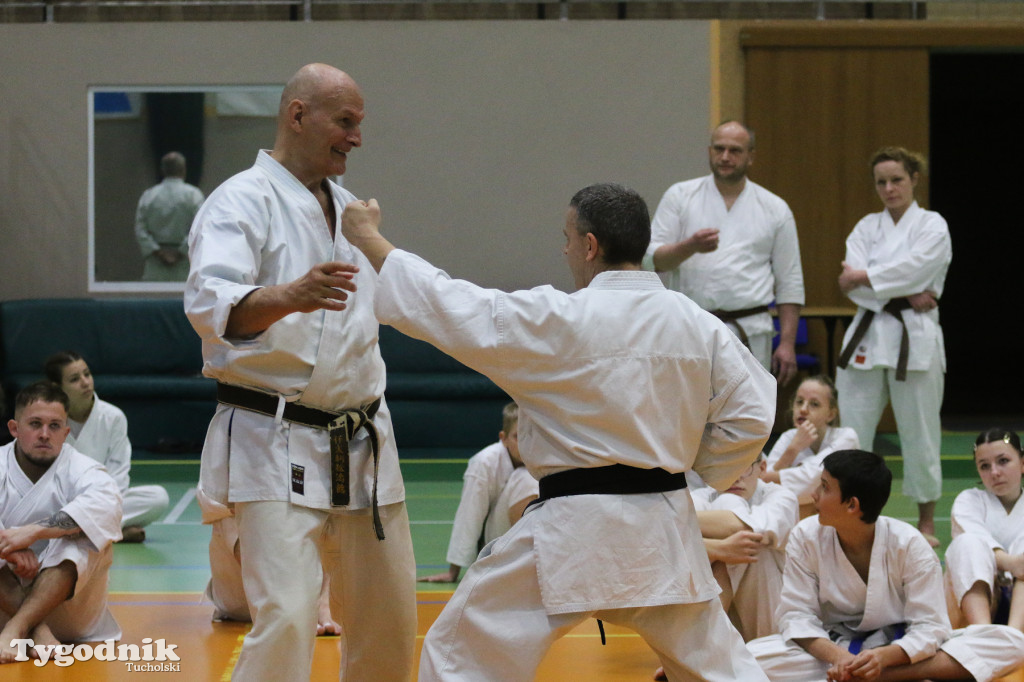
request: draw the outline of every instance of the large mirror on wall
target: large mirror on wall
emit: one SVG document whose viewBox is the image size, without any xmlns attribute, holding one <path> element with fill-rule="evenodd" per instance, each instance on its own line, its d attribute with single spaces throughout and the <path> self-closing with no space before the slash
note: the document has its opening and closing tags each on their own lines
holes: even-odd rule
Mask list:
<svg viewBox="0 0 1024 682">
<path fill-rule="evenodd" d="M 188 261 L 183 245 L 197 204 L 227 178 L 253 165 L 258 149 L 273 147 L 277 109 L 283 85 L 257 86 L 149 87 L 91 87 L 88 94 L 89 130 L 89 292 L 182 292 Z"/>
</svg>

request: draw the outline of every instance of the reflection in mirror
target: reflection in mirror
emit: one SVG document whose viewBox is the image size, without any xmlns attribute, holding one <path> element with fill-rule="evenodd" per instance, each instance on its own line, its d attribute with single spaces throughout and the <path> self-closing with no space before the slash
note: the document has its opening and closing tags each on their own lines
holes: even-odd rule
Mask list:
<svg viewBox="0 0 1024 682">
<path fill-rule="evenodd" d="M 200 191 L 204 197 L 229 177 L 252 166 L 259 149 L 273 147 L 278 104 L 283 85 L 273 86 L 223 86 L 196 88 L 148 87 L 91 87 L 89 93 L 89 227 L 89 292 L 170 292 L 183 290 L 182 272 L 187 272 L 187 258 L 181 251 L 182 224 L 188 221 Z M 184 178 L 177 178 L 181 171 L 177 156 L 184 160 Z"/>
</svg>

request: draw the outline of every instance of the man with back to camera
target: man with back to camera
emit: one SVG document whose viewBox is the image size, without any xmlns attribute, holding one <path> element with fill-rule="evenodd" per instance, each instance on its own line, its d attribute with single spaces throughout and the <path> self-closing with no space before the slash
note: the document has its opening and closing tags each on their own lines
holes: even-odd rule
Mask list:
<svg viewBox="0 0 1024 682">
<path fill-rule="evenodd" d="M 160 163 L 162 181 L 144 192 L 138 202 L 135 221 L 135 235 L 144 258 L 143 281 L 184 281 L 188 275 L 189 265 L 187 257 L 189 228 L 204 199 L 202 191 L 185 181 L 186 171 L 186 159 L 180 152 L 172 151 L 162 157 Z"/>
<path fill-rule="evenodd" d="M 197 216 L 190 237 L 191 272 L 185 291 L 185 311 L 203 341 L 204 373 L 218 380 L 218 405 L 203 449 L 200 486 L 204 496 L 234 511 L 243 584 L 253 621 L 232 676 L 238 680 L 302 680 L 311 674 L 322 566 L 329 573 L 331 612 L 341 625 L 341 680 L 407 681 L 411 675 L 416 627 L 415 568 L 402 482 L 389 411 L 383 397 L 386 371 L 377 345 L 378 325 L 372 308 L 377 277 L 368 261 L 340 235 L 339 222 L 344 205 L 356 198 L 329 178 L 345 173 L 348 153 L 360 146 L 364 104 L 360 87 L 345 73 L 324 63 L 302 67 L 283 88 L 274 149 L 260 151 L 254 167 L 231 178 L 213 192 Z"/>
<path fill-rule="evenodd" d="M 113 556 L 112 543 L 121 538 L 121 496 L 116 483 L 99 463 L 66 444 L 68 399 L 57 385 L 42 380 L 21 390 L 15 398 L 15 417 L 7 423 L 14 441 L 0 448 L 0 664 L 26 659 L 28 644 L 21 653 L 13 641 L 31 639 L 33 645 L 53 645 L 58 643 L 119 639 L 122 631 L 107 608 L 108 576 Z"/>
<path fill-rule="evenodd" d="M 776 383 L 727 328 L 684 296 L 666 289 L 656 275 L 639 267 L 650 237 L 650 219 L 644 200 L 634 191 L 608 184 L 588 186 L 573 197 L 565 219 L 565 255 L 578 291 L 570 295 L 547 286 L 508 294 L 452 279 L 420 258 L 393 247 L 379 232 L 380 213 L 375 200 L 348 204 L 342 223 L 345 235 L 380 273 L 375 308 L 380 320 L 431 344 L 490 378 L 519 404 L 520 454 L 526 466 L 540 481 L 540 500 L 509 531 L 482 552 L 425 638 L 418 680 L 529 681 L 551 643 L 590 616 L 636 629 L 658 654 L 670 679 L 765 680 L 722 608 L 683 473 L 694 466 L 708 484 L 724 490 L 755 460 L 770 431 L 775 409 Z"/>
<path fill-rule="evenodd" d="M 746 177 L 755 157 L 755 133 L 738 121 L 726 121 L 714 129 L 708 150 L 711 175 L 674 184 L 663 195 L 653 218 L 651 241 L 644 260 L 644 267 L 664 274 L 668 288 L 682 292 L 724 321 L 732 329 L 766 369 L 771 369 L 783 386 L 797 374 L 795 340 L 804 293 L 800 255 L 794 218 L 786 202 Z M 773 325 L 768 306 L 775 300 L 780 325 L 779 346 L 772 352 Z"/>
</svg>

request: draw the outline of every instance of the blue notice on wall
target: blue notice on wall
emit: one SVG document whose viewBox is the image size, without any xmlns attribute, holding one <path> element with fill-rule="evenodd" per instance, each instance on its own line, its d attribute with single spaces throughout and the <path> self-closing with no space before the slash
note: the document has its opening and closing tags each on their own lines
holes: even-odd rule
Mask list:
<svg viewBox="0 0 1024 682">
<path fill-rule="evenodd" d="M 132 104 L 126 92 L 95 92 L 93 96 L 94 102 L 94 113 L 101 114 L 134 114 Z"/>
</svg>

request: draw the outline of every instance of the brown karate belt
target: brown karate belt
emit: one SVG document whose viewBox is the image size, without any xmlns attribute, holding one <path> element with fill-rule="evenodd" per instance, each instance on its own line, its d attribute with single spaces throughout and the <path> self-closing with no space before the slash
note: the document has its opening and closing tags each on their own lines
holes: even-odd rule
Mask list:
<svg viewBox="0 0 1024 682">
<path fill-rule="evenodd" d="M 900 323 L 902 328 L 900 347 L 896 371 L 896 381 L 905 381 L 907 376 L 909 356 L 909 332 L 901 311 L 913 308 L 907 297 L 893 298 L 883 308 L 883 312 L 893 315 Z M 845 369 L 857 346 L 863 339 L 875 315 L 874 311 L 866 310 L 854 331 L 849 343 L 843 348 L 837 363 L 837 367 Z"/>
<path fill-rule="evenodd" d="M 742 344 L 749 349 L 750 345 L 747 333 L 738 320 L 744 318 L 763 313 L 769 313 L 771 308 L 767 305 L 762 305 L 749 308 L 729 311 L 721 310 L 708 311 L 724 323 L 733 322 L 737 329 L 737 335 Z"/>
<path fill-rule="evenodd" d="M 379 541 L 385 538 L 378 507 L 379 435 L 372 420 L 382 402 L 380 397 L 367 405 L 338 412 L 326 411 L 292 402 L 285 403 L 282 420 L 329 432 L 331 459 L 331 507 L 347 506 L 350 502 L 349 461 L 349 442 L 361 428 L 365 428 L 369 437 L 374 466 L 374 474 L 372 496 L 372 511 L 374 530 Z M 277 395 L 217 382 L 217 401 L 222 404 L 270 416 L 276 418 L 279 399 Z"/>
</svg>

